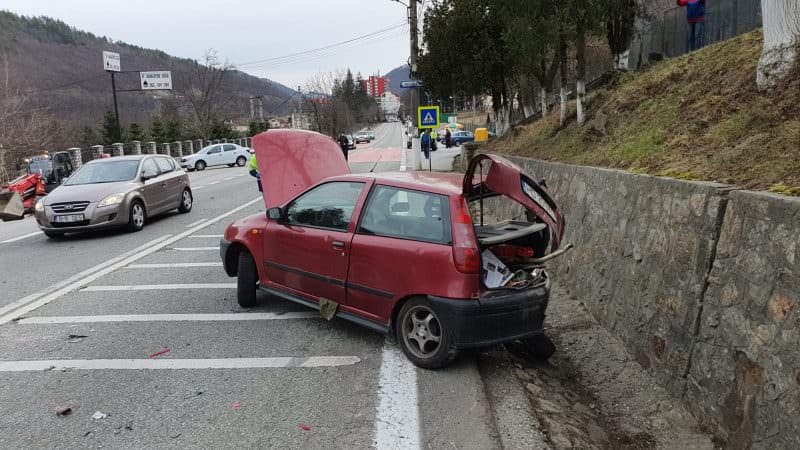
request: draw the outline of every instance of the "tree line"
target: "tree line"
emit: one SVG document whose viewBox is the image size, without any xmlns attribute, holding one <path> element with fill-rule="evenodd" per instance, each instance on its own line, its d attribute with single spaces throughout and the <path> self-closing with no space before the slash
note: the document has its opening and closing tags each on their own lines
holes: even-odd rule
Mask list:
<svg viewBox="0 0 800 450">
<path fill-rule="evenodd" d="M 311 129 L 333 137 L 353 132 L 355 128 L 378 120 L 380 112 L 377 102 L 367 92 L 361 74 L 353 75 L 351 70 L 347 69 L 345 73 L 324 73 L 318 74 L 306 83 L 307 92 L 303 94 L 301 105 L 302 112 L 309 117 Z"/>
</svg>

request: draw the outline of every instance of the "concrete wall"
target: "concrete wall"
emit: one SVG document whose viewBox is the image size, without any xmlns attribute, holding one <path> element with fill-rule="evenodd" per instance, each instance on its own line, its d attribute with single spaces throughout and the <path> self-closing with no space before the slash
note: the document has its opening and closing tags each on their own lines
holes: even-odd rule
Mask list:
<svg viewBox="0 0 800 450">
<path fill-rule="evenodd" d="M 794 306 L 800 299 L 800 254 L 800 199 L 743 191 L 721 184 L 683 181 L 611 170 L 568 165 L 511 157 L 532 176 L 545 180 L 568 220 L 565 241 L 574 243 L 577 249 L 550 263 L 555 280 L 584 302 L 595 317 L 624 341 L 632 353 L 673 395 L 684 399 L 697 416 L 733 446 L 752 443 L 754 448 L 800 448 L 800 373 L 800 311 Z M 485 205 L 491 216 L 506 218 L 519 216 L 517 207 L 498 199 Z"/>
</svg>

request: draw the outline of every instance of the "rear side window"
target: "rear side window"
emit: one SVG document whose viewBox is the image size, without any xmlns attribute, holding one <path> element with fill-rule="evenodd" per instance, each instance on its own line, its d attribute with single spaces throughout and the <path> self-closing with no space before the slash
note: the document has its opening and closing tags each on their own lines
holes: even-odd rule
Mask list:
<svg viewBox="0 0 800 450">
<path fill-rule="evenodd" d="M 224 147 L 224 151 L 227 152 L 236 150 L 236 146 L 231 144 L 226 144 L 222 147 Z"/>
<path fill-rule="evenodd" d="M 443 195 L 386 186 L 377 186 L 371 194 L 358 233 L 444 244 L 451 244 L 449 201 L 447 196 Z"/>
<path fill-rule="evenodd" d="M 167 173 L 173 171 L 175 167 L 172 161 L 167 158 L 160 157 L 155 159 L 156 161 L 161 173 Z"/>
</svg>

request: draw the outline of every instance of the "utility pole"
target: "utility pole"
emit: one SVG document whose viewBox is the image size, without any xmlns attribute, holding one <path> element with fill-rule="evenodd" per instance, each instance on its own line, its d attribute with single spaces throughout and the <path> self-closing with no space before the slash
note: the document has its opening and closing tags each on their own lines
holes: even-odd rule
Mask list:
<svg viewBox="0 0 800 450">
<path fill-rule="evenodd" d="M 119 114 L 118 109 L 117 92 L 115 82 L 115 71 L 109 71 L 111 78 L 113 97 L 114 109 L 115 115 L 116 137 L 116 142 L 121 142 L 121 128 Z"/>
<path fill-rule="evenodd" d="M 249 99 L 250 113 L 250 120 L 251 122 L 255 120 L 255 116 L 254 99 L 256 98 L 251 96 Z"/>
<path fill-rule="evenodd" d="M 418 55 L 419 51 L 418 38 L 417 5 L 417 0 L 409 0 L 408 13 L 409 17 L 408 17 L 410 28 L 410 57 L 409 61 L 410 67 L 410 77 L 412 80 L 416 79 L 417 73 Z M 416 117 L 417 108 L 419 105 L 419 94 L 418 89 L 411 89 L 411 108 L 412 117 Z M 416 127 L 411 127 L 415 129 L 415 136 L 416 134 Z"/>
</svg>

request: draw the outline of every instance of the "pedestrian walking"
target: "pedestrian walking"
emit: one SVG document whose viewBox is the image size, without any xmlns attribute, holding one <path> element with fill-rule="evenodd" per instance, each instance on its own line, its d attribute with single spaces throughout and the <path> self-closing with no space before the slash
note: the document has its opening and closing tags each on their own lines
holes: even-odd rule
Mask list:
<svg viewBox="0 0 800 450">
<path fill-rule="evenodd" d="M 445 142 L 446 148 L 451 148 L 452 144 L 451 140 L 452 136 L 452 133 L 451 133 L 449 128 L 446 128 L 445 131 Z"/>
<path fill-rule="evenodd" d="M 259 192 L 263 192 L 260 172 L 258 168 L 257 161 L 255 153 L 253 153 L 250 158 L 248 164 L 248 168 L 250 175 L 256 178 Z"/>
<path fill-rule="evenodd" d="M 349 146 L 349 141 L 346 135 L 345 134 L 341 134 L 338 140 L 338 142 L 341 148 L 346 161 L 348 160 Z"/>
<path fill-rule="evenodd" d="M 687 15 L 687 53 L 703 47 L 704 43 L 705 0 L 676 0 L 678 7 L 686 7 Z"/>
<path fill-rule="evenodd" d="M 425 129 L 421 137 L 421 149 L 424 154 L 426 159 L 430 159 L 431 144 L 432 140 L 430 129 Z"/>
</svg>

